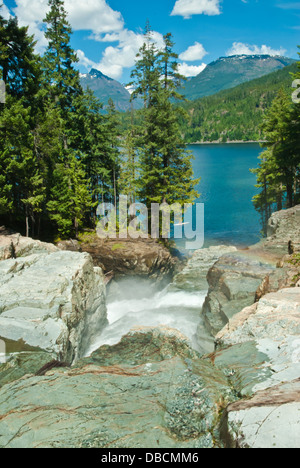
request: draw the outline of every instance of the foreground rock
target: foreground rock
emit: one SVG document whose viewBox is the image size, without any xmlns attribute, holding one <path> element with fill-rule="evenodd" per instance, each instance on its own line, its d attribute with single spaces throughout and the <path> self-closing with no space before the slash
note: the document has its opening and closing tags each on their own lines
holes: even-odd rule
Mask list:
<svg viewBox="0 0 300 468">
<path fill-rule="evenodd" d="M 266 391 L 258 392 L 252 399 L 232 404 L 227 409 L 222 435 L 227 442 L 227 447 L 236 448 L 300 448 L 300 379 L 289 383 L 280 385 Z"/>
<path fill-rule="evenodd" d="M 237 248 L 230 246 L 214 246 L 209 248 L 196 251 L 184 269 L 173 278 L 173 286 L 178 289 L 193 291 L 204 291 L 208 290 L 207 273 L 219 259 L 226 254 L 236 252 Z"/>
<path fill-rule="evenodd" d="M 227 369 L 232 385 L 238 393 L 246 399 L 230 405 L 225 413 L 222 428 L 222 437 L 230 447 L 271 448 L 299 448 L 300 444 L 300 332 L 300 288 L 292 288 L 279 291 L 265 296 L 257 304 L 247 308 L 233 318 L 225 328 L 217 335 L 216 340 L 218 349 L 210 358 L 218 368 Z"/>
<path fill-rule="evenodd" d="M 18 380 L 24 376 L 30 374 L 35 374 L 44 366 L 55 359 L 56 355 L 52 353 L 34 351 L 28 352 L 14 353 L 8 357 L 7 362 L 3 364 L 0 364 L 0 387 L 12 382 Z"/>
<path fill-rule="evenodd" d="M 58 358 L 70 362 L 83 355 L 94 335 L 100 333 L 106 323 L 105 289 L 104 278 L 100 268 L 94 268 L 91 257 L 87 254 L 57 251 L 56 247 L 47 244 L 39 252 L 40 242 L 35 245 L 35 241 L 29 240 L 30 252 L 26 250 L 26 256 L 11 259 L 0 262 L 0 336 L 3 340 L 15 343 L 15 347 L 12 351 L 20 351 L 28 346 L 55 353 Z M 20 238 L 19 245 L 24 245 L 25 241 Z M 27 255 L 37 249 L 39 253 Z M 51 251 L 53 247 L 54 253 L 44 253 Z"/>
<path fill-rule="evenodd" d="M 146 239 L 134 240 L 130 239 L 120 240 L 105 240 L 99 239 L 96 235 L 92 234 L 90 236 L 86 235 L 80 243 L 76 241 L 61 242 L 57 245 L 60 249 L 85 252 L 89 253 L 92 257 L 95 265 L 101 267 L 106 275 L 115 277 L 134 276 L 146 277 L 158 281 L 164 280 L 165 284 L 172 279 L 174 273 L 178 266 L 179 259 L 174 257 L 166 247 L 154 240 L 150 239 Z"/>
<path fill-rule="evenodd" d="M 142 329 L 131 333 L 122 339 L 121 343 L 113 347 L 103 347 L 88 359 L 84 359 L 72 369 L 52 370 L 43 377 L 29 376 L 0 388 L 0 448 L 40 448 L 44 447 L 85 448 L 198 448 L 222 446 L 219 433 L 221 415 L 227 405 L 235 399 L 225 376 L 208 361 L 201 360 L 189 347 L 187 339 L 177 331 L 162 328 L 158 329 Z"/>
</svg>

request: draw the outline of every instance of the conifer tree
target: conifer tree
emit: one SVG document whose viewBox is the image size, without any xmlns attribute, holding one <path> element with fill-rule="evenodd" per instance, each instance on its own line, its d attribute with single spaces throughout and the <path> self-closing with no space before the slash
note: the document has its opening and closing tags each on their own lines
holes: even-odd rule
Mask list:
<svg viewBox="0 0 300 468">
<path fill-rule="evenodd" d="M 193 180 L 192 158 L 190 153 L 186 151 L 184 142 L 178 125 L 179 113 L 172 100 L 182 98 L 176 91 L 177 85 L 181 78 L 178 71 L 177 55 L 172 52 L 173 43 L 170 33 L 165 36 L 165 47 L 162 52 L 158 50 L 152 40 L 150 28 L 147 26 L 144 44 L 139 53 L 137 63 L 132 75 L 135 91 L 132 98 L 140 96 L 144 99 L 143 124 L 143 130 L 140 136 L 139 143 L 140 173 L 140 187 L 139 196 L 149 207 L 151 203 L 160 203 L 165 202 L 170 204 L 177 203 L 193 202 L 198 195 L 194 188 L 198 181 Z"/>
<path fill-rule="evenodd" d="M 0 184 L 0 211 L 11 224 L 21 223 L 26 225 L 26 235 L 33 234 L 37 215 L 41 212 L 44 199 L 45 186 L 41 174 L 34 147 L 33 131 L 36 121 L 37 100 L 36 95 L 41 81 L 40 59 L 34 52 L 35 43 L 33 37 L 28 35 L 28 28 L 20 27 L 16 18 L 12 18 L 8 21 L 0 20 L 0 37 L 1 41 L 0 66 L 1 74 L 6 84 L 7 97 L 5 105 L 1 105 L 0 114 L 0 165 L 1 169 Z"/>
<path fill-rule="evenodd" d="M 67 18 L 63 0 L 49 0 L 49 5 L 50 9 L 44 21 L 47 25 L 47 29 L 45 36 L 48 41 L 48 46 L 43 58 L 44 68 L 44 79 L 48 86 L 48 90 L 52 99 L 60 109 L 63 115 L 64 119 L 68 119 L 68 113 L 74 110 L 74 100 L 82 91 L 79 73 L 73 66 L 78 62 L 78 57 L 70 45 L 70 41 L 72 30 Z"/>
<path fill-rule="evenodd" d="M 254 204 L 256 208 L 262 215 L 264 229 L 266 229 L 268 219 L 273 211 L 294 206 L 299 201 L 299 180 L 300 162 L 299 139 L 300 121 L 297 112 L 297 105 L 292 105 L 291 96 L 281 89 L 273 102 L 271 107 L 266 114 L 263 123 L 262 130 L 267 142 L 262 146 L 267 148 L 260 157 L 261 162 L 258 168 L 252 171 L 257 175 L 257 187 L 261 189 L 260 193 L 254 197 Z"/>
<path fill-rule="evenodd" d="M 64 238 L 74 235 L 78 237 L 79 230 L 83 227 L 85 217 L 88 213 L 91 204 L 90 197 L 89 184 L 85 177 L 85 173 L 80 162 L 77 158 L 75 154 L 70 152 L 67 157 L 67 163 L 63 162 L 57 164 L 53 174 L 54 182 L 51 192 L 51 198 L 47 205 L 50 215 L 51 220 L 56 223 L 59 234 Z"/>
</svg>

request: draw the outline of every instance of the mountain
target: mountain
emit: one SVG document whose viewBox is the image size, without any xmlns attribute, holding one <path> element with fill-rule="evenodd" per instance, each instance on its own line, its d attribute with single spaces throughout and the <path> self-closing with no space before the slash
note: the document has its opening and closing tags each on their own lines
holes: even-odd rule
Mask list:
<svg viewBox="0 0 300 468">
<path fill-rule="evenodd" d="M 196 142 L 229 141 L 258 141 L 262 139 L 260 128 L 265 112 L 270 107 L 280 88 L 284 88 L 288 92 L 292 93 L 292 83 L 293 79 L 291 73 L 297 73 L 297 63 L 286 67 L 281 70 L 271 73 L 262 77 L 240 85 L 232 89 L 222 91 L 217 94 L 183 104 L 190 117 L 189 119 L 181 119 L 181 129 L 188 143 Z"/>
<path fill-rule="evenodd" d="M 249 56 L 243 55 L 237 56 L 223 57 L 208 65 L 200 74 L 186 82 L 184 89 L 180 91 L 185 95 L 188 100 L 195 100 L 202 97 L 212 95 L 224 90 L 232 88 L 238 85 L 263 76 L 292 64 L 296 60 L 278 56 L 275 57 L 267 55 L 253 55 Z"/>
<path fill-rule="evenodd" d="M 121 83 L 105 75 L 98 70 L 92 69 L 89 74 L 81 75 L 81 83 L 84 89 L 90 88 L 105 107 L 107 106 L 110 98 L 112 99 L 115 105 L 117 110 L 123 112 L 129 110 L 131 105 L 130 102 L 130 94 Z"/>
</svg>

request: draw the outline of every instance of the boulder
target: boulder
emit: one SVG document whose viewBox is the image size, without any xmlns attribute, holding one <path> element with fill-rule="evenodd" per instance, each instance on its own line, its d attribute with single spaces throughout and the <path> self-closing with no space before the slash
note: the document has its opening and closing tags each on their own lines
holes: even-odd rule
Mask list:
<svg viewBox="0 0 300 468">
<path fill-rule="evenodd" d="M 177 289 L 192 291 L 205 291 L 208 289 L 207 274 L 210 269 L 223 255 L 238 251 L 234 246 L 214 246 L 212 247 L 196 251 L 194 253 L 187 263 L 186 267 L 174 277 L 172 286 Z"/>
<path fill-rule="evenodd" d="M 276 264 L 259 258 L 250 251 L 239 251 L 239 252 L 223 256 L 210 270 L 208 274 L 209 292 L 204 304 L 202 313 L 208 330 L 212 335 L 216 335 L 228 322 L 235 314 L 241 311 L 244 307 L 252 305 L 255 301 L 258 288 L 261 286 L 262 281 L 276 269 Z"/>
<path fill-rule="evenodd" d="M 187 339 L 178 332 L 165 328 L 155 329 L 138 329 L 124 337 L 121 343 L 115 346 L 102 348 L 89 358 L 83 359 L 70 369 L 53 369 L 42 376 L 27 376 L 0 389 L 0 448 L 7 448 L 146 448 L 164 449 L 209 448 L 220 447 L 219 427 L 222 414 L 228 403 L 235 401 L 235 397 L 223 373 L 214 367 L 212 363 L 201 359 L 189 348 Z"/>
<path fill-rule="evenodd" d="M 269 251 L 278 252 L 282 255 L 287 254 L 291 254 L 300 251 L 300 204 L 290 209 L 277 212 L 272 214 L 268 224 L 267 239 L 263 241 L 263 245 L 264 249 Z"/>
<path fill-rule="evenodd" d="M 216 342 L 219 347 L 266 338 L 280 341 L 285 337 L 291 335 L 300 335 L 300 288 L 290 288 L 281 290 L 275 293 L 270 293 L 265 296 L 256 304 L 251 307 L 246 308 L 230 320 L 228 325 L 216 336 Z"/>
<path fill-rule="evenodd" d="M 12 258 L 29 256 L 34 254 L 47 253 L 52 253 L 60 250 L 52 244 L 48 243 L 41 242 L 37 240 L 21 236 L 20 234 L 9 231 L 2 227 L 0 230 L 0 261 Z"/>
<path fill-rule="evenodd" d="M 105 287 L 103 274 L 100 268 L 94 268 L 91 257 L 87 254 L 56 251 L 52 253 L 42 253 L 6 260 L 0 262 L 0 337 L 4 340 L 10 340 L 16 343 L 16 348 L 20 351 L 20 341 L 26 345 L 55 353 L 59 359 L 71 362 L 83 355 L 93 337 L 101 332 L 106 323 Z"/>
<path fill-rule="evenodd" d="M 216 336 L 217 351 L 209 357 L 214 363 L 217 368 L 225 369 L 234 389 L 243 399 L 229 406 L 224 416 L 221 433 L 221 437 L 226 447 L 253 448 L 300 448 L 300 400 L 299 396 L 300 384 L 300 288 L 290 288 L 266 295 L 256 304 L 245 309 L 230 320 L 229 324 Z"/>
</svg>

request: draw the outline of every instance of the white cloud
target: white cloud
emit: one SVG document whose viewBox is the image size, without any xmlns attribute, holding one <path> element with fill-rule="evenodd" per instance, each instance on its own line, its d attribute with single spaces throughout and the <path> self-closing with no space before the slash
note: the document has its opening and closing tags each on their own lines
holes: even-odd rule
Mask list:
<svg viewBox="0 0 300 468">
<path fill-rule="evenodd" d="M 88 58 L 82 50 L 77 50 L 76 52 L 79 60 L 80 65 L 88 70 L 95 68 L 95 62 L 94 62 Z"/>
<path fill-rule="evenodd" d="M 265 45 L 259 46 L 255 45 L 251 45 L 238 42 L 234 42 L 231 49 L 228 50 L 226 54 L 229 56 L 236 55 L 264 55 L 279 56 L 283 56 L 286 52 L 286 50 L 282 48 L 278 49 L 277 50 Z"/>
<path fill-rule="evenodd" d="M 194 42 L 196 43 L 192 46 L 191 46 L 184 52 L 179 55 L 179 58 L 184 61 L 193 61 L 202 60 L 205 55 L 207 55 L 207 53 L 203 46 L 203 45 L 198 42 Z"/>
<path fill-rule="evenodd" d="M 1 10 L 0 8 L 0 13 L 3 18 L 7 20 L 10 18 L 11 14 L 9 10 L 6 5 L 3 4 Z"/>
<path fill-rule="evenodd" d="M 82 51 L 77 52 L 81 65 L 88 69 L 92 67 L 97 69 L 108 76 L 115 79 L 119 79 L 122 75 L 124 68 L 130 68 L 134 66 L 136 61 L 136 55 L 143 44 L 145 39 L 143 34 L 137 34 L 132 31 L 125 29 L 123 31 L 102 37 L 97 35 L 95 39 L 102 42 L 118 42 L 118 45 L 114 47 L 110 46 L 104 50 L 101 61 L 98 63 L 93 62 L 88 59 Z M 158 48 L 162 48 L 164 43 L 162 34 L 153 31 L 152 38 Z"/>
<path fill-rule="evenodd" d="M 74 30 L 85 30 L 92 31 L 96 34 L 104 34 L 122 30 L 124 26 L 124 21 L 120 12 L 113 10 L 106 2 L 106 0 L 65 0 L 65 8 L 68 14 L 68 19 L 71 25 Z M 43 37 L 43 21 L 49 8 L 48 5 L 48 0 L 16 0 L 16 6 L 13 10 L 14 14 L 18 16 L 19 22 L 21 26 L 29 25 L 29 32 L 35 35 L 38 42 L 38 50 L 41 52 L 47 43 Z"/>
<path fill-rule="evenodd" d="M 191 16 L 196 15 L 203 14 L 211 16 L 216 15 L 221 15 L 220 4 L 220 0 L 177 0 L 173 9 L 171 16 L 182 16 L 186 19 L 189 19 Z"/>
<path fill-rule="evenodd" d="M 203 63 L 202 65 L 198 66 L 192 65 L 188 65 L 186 62 L 179 64 L 179 73 L 186 77 L 192 77 L 196 76 L 202 72 L 206 67 L 207 65 Z"/>
</svg>

